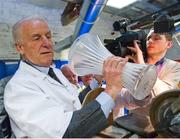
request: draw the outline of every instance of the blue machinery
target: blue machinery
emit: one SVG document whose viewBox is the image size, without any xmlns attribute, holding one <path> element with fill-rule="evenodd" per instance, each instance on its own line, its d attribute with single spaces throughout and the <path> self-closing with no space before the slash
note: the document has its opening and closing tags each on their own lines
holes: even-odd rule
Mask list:
<svg viewBox="0 0 180 139">
<path fill-rule="evenodd" d="M 0 61 L 0 79 L 7 76 L 14 74 L 15 70 L 16 71 L 18 67 L 18 62 L 10 62 Z"/>
<path fill-rule="evenodd" d="M 105 5 L 106 5 L 107 1 L 108 0 L 84 0 L 84 1 L 80 14 L 75 30 L 74 35 L 74 39 L 83 34 L 89 32 L 97 18 L 100 14 Z"/>
<path fill-rule="evenodd" d="M 17 61 L 12 61 L 0 60 L 0 79 L 5 78 L 3 77 L 9 76 L 14 74 L 18 68 L 19 64 L 19 63 L 18 59 Z M 54 63 L 56 67 L 56 68 L 60 68 L 62 65 L 67 63 L 67 61 L 55 60 L 54 59 Z"/>
</svg>

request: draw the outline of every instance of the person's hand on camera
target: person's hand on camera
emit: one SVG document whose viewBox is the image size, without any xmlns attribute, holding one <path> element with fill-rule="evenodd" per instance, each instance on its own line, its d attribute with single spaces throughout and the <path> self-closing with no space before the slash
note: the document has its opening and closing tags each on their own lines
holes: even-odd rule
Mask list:
<svg viewBox="0 0 180 139">
<path fill-rule="evenodd" d="M 118 94 L 121 90 L 123 86 L 122 85 L 122 72 L 124 67 L 128 60 L 127 58 L 123 58 L 114 56 L 108 58 L 106 58 L 108 59 L 104 61 L 103 68 L 103 76 L 106 81 L 106 85 L 105 92 L 107 93 L 115 100 Z"/>
<path fill-rule="evenodd" d="M 134 42 L 134 47 L 128 47 L 128 50 L 129 48 L 132 52 L 132 55 L 128 55 L 127 57 L 132 60 L 136 63 L 141 64 L 145 64 L 142 51 L 141 50 L 139 47 L 138 42 L 136 39 Z"/>
</svg>

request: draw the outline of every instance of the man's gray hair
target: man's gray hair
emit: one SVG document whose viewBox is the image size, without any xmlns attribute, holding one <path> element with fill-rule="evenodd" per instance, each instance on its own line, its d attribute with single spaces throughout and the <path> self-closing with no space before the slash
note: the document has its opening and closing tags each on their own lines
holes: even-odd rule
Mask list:
<svg viewBox="0 0 180 139">
<path fill-rule="evenodd" d="M 42 21 L 46 23 L 48 22 L 45 20 L 46 19 L 41 16 L 37 15 L 32 15 L 34 16 L 29 16 L 24 18 L 20 20 L 16 23 L 14 25 L 12 29 L 12 33 L 14 42 L 16 43 L 22 41 L 21 38 L 20 30 L 19 30 L 22 24 L 27 21 L 37 20 Z"/>
</svg>

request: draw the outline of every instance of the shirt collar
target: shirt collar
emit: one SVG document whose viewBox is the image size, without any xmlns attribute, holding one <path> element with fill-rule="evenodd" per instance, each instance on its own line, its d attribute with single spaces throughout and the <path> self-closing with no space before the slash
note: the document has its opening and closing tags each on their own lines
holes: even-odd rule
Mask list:
<svg viewBox="0 0 180 139">
<path fill-rule="evenodd" d="M 156 66 L 161 65 L 164 63 L 164 58 L 165 60 L 164 56 L 163 58 L 156 62 L 155 64 Z"/>
<path fill-rule="evenodd" d="M 24 61 L 25 63 L 35 68 L 41 72 L 47 74 L 48 74 L 49 68 L 51 67 L 44 67 L 38 66 L 29 61 L 25 60 Z"/>
<path fill-rule="evenodd" d="M 32 65 L 40 71 L 46 74 L 48 74 L 49 68 L 50 67 L 41 67 L 36 65 Z"/>
</svg>

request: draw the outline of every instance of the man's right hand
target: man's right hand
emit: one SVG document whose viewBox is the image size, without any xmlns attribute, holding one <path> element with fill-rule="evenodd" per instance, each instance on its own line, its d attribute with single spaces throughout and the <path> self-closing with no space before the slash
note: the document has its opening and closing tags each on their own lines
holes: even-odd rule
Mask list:
<svg viewBox="0 0 180 139">
<path fill-rule="evenodd" d="M 108 58 L 104 61 L 103 68 L 103 74 L 104 78 L 106 81 L 106 85 L 105 92 L 109 94 L 115 101 L 116 97 L 121 90 L 123 86 L 122 85 L 122 72 L 124 67 L 128 60 L 127 58 L 124 58 L 113 56 Z"/>
</svg>

